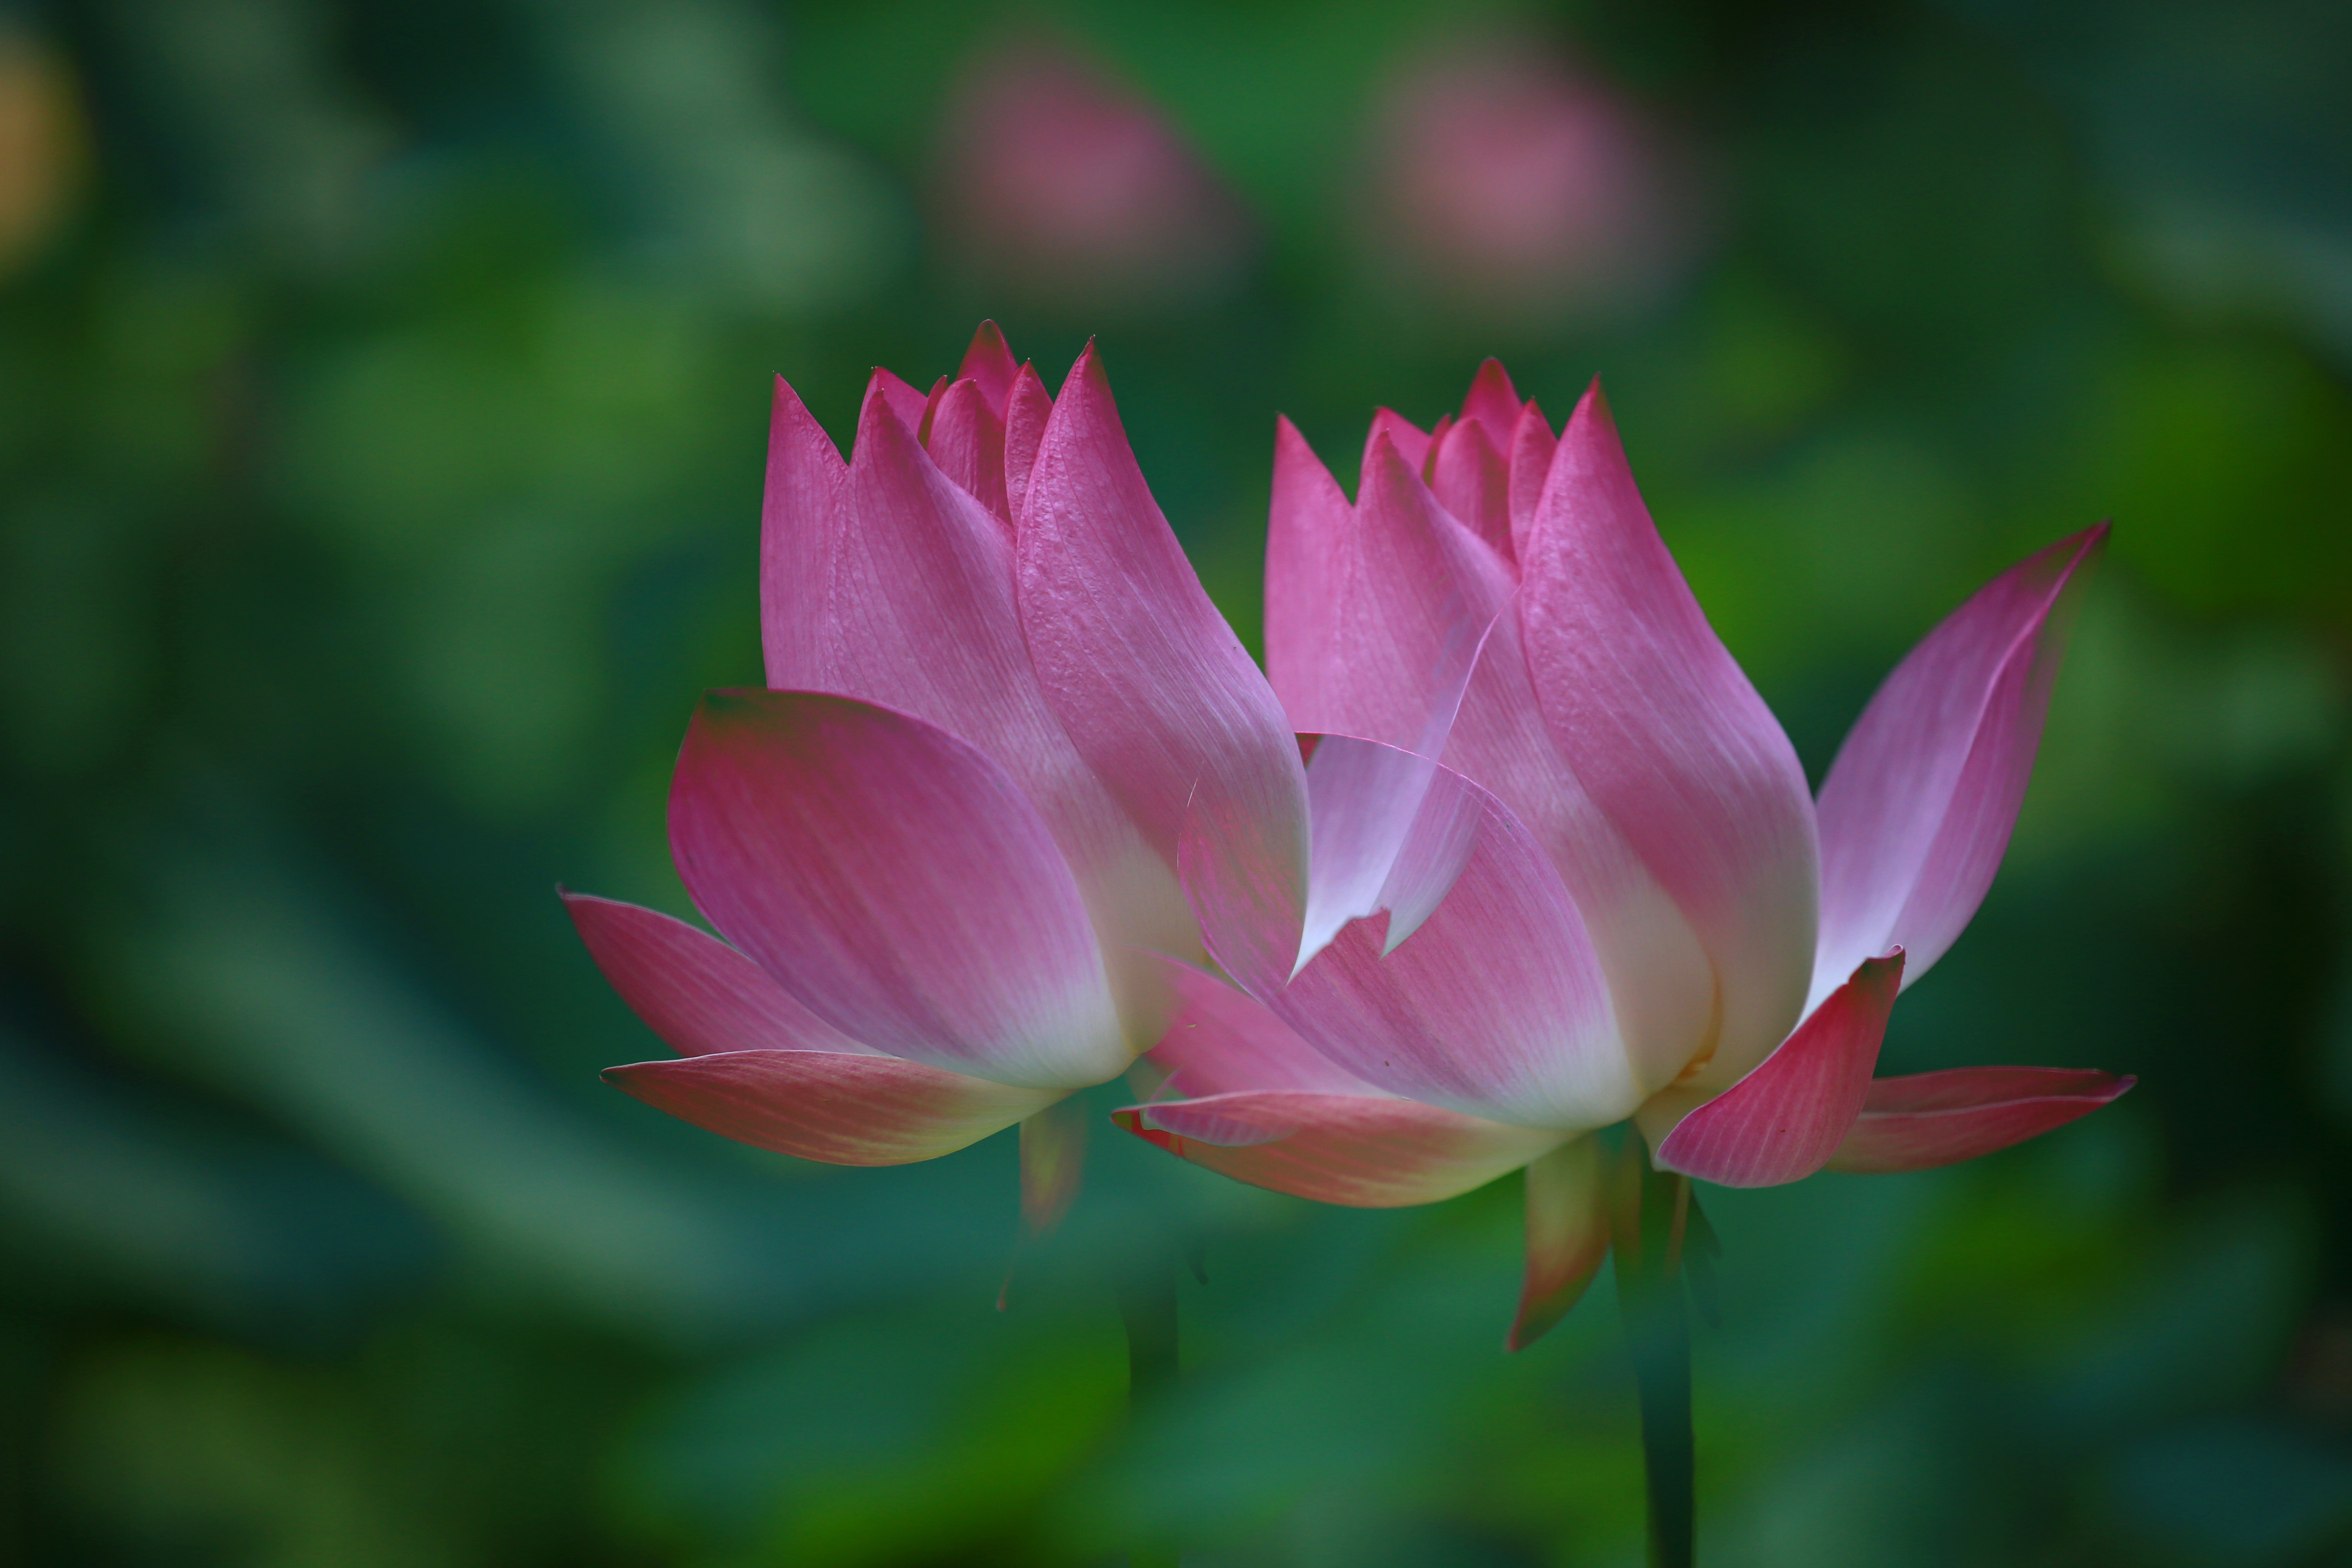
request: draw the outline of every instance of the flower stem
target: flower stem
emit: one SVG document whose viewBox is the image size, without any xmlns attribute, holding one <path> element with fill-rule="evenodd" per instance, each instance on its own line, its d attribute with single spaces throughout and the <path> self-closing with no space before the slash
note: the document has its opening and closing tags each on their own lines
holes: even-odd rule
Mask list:
<svg viewBox="0 0 2352 1568">
<path fill-rule="evenodd" d="M 1129 1372 L 1129 1406 L 1130 1418 L 1163 1401 L 1173 1390 L 1179 1376 L 1179 1329 L 1176 1260 L 1172 1258 L 1142 1267 L 1121 1286 L 1118 1301 L 1128 1343 Z M 1180 1568 L 1176 1551 L 1158 1545 L 1133 1549 L 1128 1557 L 1131 1568 Z"/>
<path fill-rule="evenodd" d="M 1649 1568 L 1695 1568 L 1695 1451 L 1691 1410 L 1690 1331 L 1682 1276 L 1683 1248 L 1692 1203 L 1688 1177 L 1651 1169 L 1639 1139 L 1629 1136 L 1618 1173 L 1612 1226 L 1617 1261 L 1617 1289 L 1638 1391 L 1645 1470 Z"/>
</svg>

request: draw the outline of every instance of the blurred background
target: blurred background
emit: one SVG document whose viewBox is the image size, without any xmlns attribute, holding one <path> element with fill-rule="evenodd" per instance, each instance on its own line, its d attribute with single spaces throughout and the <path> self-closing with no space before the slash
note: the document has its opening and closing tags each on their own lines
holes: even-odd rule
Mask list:
<svg viewBox="0 0 2352 1568">
<path fill-rule="evenodd" d="M 1914 1564 L 2322 1565 L 2352 1551 L 2352 10 L 2325 0 L 1851 0 L 1513 4 L 638 0 L 93 0 L 0 11 L 0 1560 L 45 1564 L 1097 1565 L 1146 1541 L 1233 1568 L 1634 1564 L 1642 1552 L 1633 1394 L 1606 1284 L 1533 1352 L 1502 1353 L 1519 1258 L 1514 1184 L 1420 1211 L 1339 1212 L 1234 1186 L 1098 1127 L 1079 1207 L 1017 1263 L 1011 1138 L 905 1170 L 837 1172 L 729 1145 L 602 1086 L 596 1069 L 662 1051 L 596 976 L 552 896 L 556 881 L 684 910 L 662 834 L 667 772 L 698 689 L 756 681 L 755 547 L 769 376 L 781 371 L 844 438 L 872 363 L 928 386 L 991 315 L 1052 384 L 1097 333 L 1146 474 L 1215 595 L 1255 647 L 1274 415 L 1287 412 L 1346 481 L 1376 404 L 1428 424 L 1494 353 L 1558 420 L 1600 372 L 1666 539 L 1817 776 L 1881 674 L 1985 576 L 2055 535 L 2114 516 L 2010 861 L 1972 931 L 1895 1017 L 1890 1068 L 2035 1061 L 2141 1074 L 2119 1106 L 2037 1143 L 1954 1171 L 1706 1196 L 1724 1244 L 1721 1325 L 1697 1345 L 1703 1542 L 1719 1568 Z M 1199 1245 L 1207 1281 L 1182 1285 L 1188 1386 L 1129 1426 L 1112 1280 L 1176 1239 Z"/>
</svg>

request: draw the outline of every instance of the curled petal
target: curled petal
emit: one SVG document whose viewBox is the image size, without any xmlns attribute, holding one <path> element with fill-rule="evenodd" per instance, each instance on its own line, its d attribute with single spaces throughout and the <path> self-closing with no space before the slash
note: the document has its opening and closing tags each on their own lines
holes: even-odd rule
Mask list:
<svg viewBox="0 0 2352 1568">
<path fill-rule="evenodd" d="M 1074 1088 L 1116 1076 L 1129 1058 L 1080 890 L 1045 823 L 1005 771 L 969 744 L 913 717 L 852 700 L 808 692 L 740 691 L 706 694 L 682 750 L 670 800 L 671 843 L 678 868 L 702 912 L 811 1010 L 847 1035 L 891 1054 L 1029 1088 Z"/>
<path fill-rule="evenodd" d="M 1827 776 L 1819 800 L 1822 887 L 1814 989 L 1824 992 L 1859 957 L 1900 943 L 1910 955 L 1905 984 L 1914 982 L 1949 948 L 1982 900 L 2005 851 L 2036 752 L 2069 618 L 2064 612 L 2109 531 L 2104 523 L 2053 544 L 1994 580 L 1946 619 L 1891 673 L 1852 731 Z"/>
<path fill-rule="evenodd" d="M 1513 1352 L 1528 1348 L 1557 1323 L 1584 1293 L 1608 1252 L 1610 1228 L 1601 1152 L 1594 1138 L 1581 1137 L 1561 1145 L 1527 1166 L 1525 1199 L 1526 1265 L 1521 1300 L 1506 1344 Z"/>
<path fill-rule="evenodd" d="M 1708 624 L 1651 521 L 1597 384 L 1580 405 L 1559 444 L 1522 560 L 1521 618 L 1529 672 L 1552 741 L 1584 790 L 1689 922 L 1714 967 L 1721 1016 L 1706 1069 L 1709 1087 L 1730 1083 L 1774 1047 L 1800 1016 L 1812 971 L 1819 879 L 1813 811 L 1803 773 L 1785 734 Z"/>
<path fill-rule="evenodd" d="M 576 927 L 607 981 L 653 1032 L 681 1055 L 784 1050 L 876 1054 L 809 1011 L 751 958 L 682 921 L 640 906 L 567 891 L 562 895 Z"/>
<path fill-rule="evenodd" d="M 765 1049 L 715 1053 L 607 1068 L 604 1079 L 651 1106 L 737 1142 L 809 1160 L 861 1167 L 906 1163 L 947 1154 L 1034 1114 L 1061 1097 L 1062 1091 L 1014 1087 L 884 1055 Z"/>
<path fill-rule="evenodd" d="M 1903 955 L 1899 949 L 1885 957 L 1864 961 L 1847 983 L 1831 994 L 1771 1056 L 1727 1091 L 1688 1111 L 1659 1137 L 1677 1093 L 1669 1089 L 1643 1111 L 1641 1121 L 1659 1166 L 1732 1187 L 1758 1187 L 1798 1181 L 1827 1165 L 1863 1110 L 1889 1013 L 1900 988 Z"/>
<path fill-rule="evenodd" d="M 1886 1173 L 1923 1170 L 1972 1159 L 2052 1131 L 2120 1098 L 2137 1080 L 2094 1070 L 2016 1067 L 1964 1068 L 1872 1079 L 1861 1114 L 1829 1163 L 1829 1169 L 1857 1173 Z"/>
</svg>

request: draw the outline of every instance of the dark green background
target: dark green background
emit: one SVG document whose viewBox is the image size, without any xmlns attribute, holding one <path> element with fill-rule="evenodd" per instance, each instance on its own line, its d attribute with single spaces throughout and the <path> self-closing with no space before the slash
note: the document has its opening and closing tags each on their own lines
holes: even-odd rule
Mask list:
<svg viewBox="0 0 2352 1568">
<path fill-rule="evenodd" d="M 1546 12 L 1349 3 L 762 5 L 748 0 L 96 0 L 12 13 L 73 84 L 85 130 L 76 195 L 0 285 L 0 1556 L 36 1564 L 1092 1565 L 1154 1539 L 1206 1565 L 1633 1564 L 1641 1550 L 1633 1396 L 1605 1289 L 1527 1355 L 1499 1350 L 1517 1280 L 1513 1184 L 1421 1211 L 1338 1212 L 1223 1184 L 1099 1127 L 1080 1207 L 992 1310 L 1015 1228 L 1011 1139 L 895 1172 L 809 1167 L 719 1142 L 602 1086 L 595 1069 L 660 1049 L 595 976 L 551 896 L 556 881 L 682 909 L 661 833 L 667 767 L 698 689 L 756 680 L 755 550 L 768 375 L 783 371 L 840 437 L 875 362 L 928 385 L 991 314 L 1051 383 L 1097 331 L 1144 469 L 1213 590 L 1254 641 L 1273 416 L 1287 411 L 1343 474 L 1374 404 L 1430 420 L 1493 351 L 1558 417 L 1600 371 L 1668 542 L 1817 774 L 1883 670 L 1981 579 L 2041 542 L 2114 516 L 2010 860 L 1973 930 L 1895 1018 L 1892 1068 L 2021 1060 L 2139 1073 L 2123 1103 L 2046 1141 L 1952 1172 L 1715 1195 L 1725 1303 L 1697 1365 L 1704 1560 L 1725 1568 L 2352 1563 L 2352 12 L 2328 3 L 1607 4 Z M 1712 216 L 1706 242 L 1658 300 L 1543 329 L 1475 321 L 1372 279 L 1353 214 L 1375 84 L 1481 16 L 1573 52 L 1684 138 Z M 1232 286 L 1187 301 L 1071 310 L 963 266 L 926 215 L 940 106 L 971 51 L 1044 25 L 1161 104 L 1249 212 L 1255 247 Z M 1130 1430 L 1111 1282 L 1181 1233 L 1202 1242 L 1209 1282 L 1183 1286 L 1188 1390 Z"/>
</svg>

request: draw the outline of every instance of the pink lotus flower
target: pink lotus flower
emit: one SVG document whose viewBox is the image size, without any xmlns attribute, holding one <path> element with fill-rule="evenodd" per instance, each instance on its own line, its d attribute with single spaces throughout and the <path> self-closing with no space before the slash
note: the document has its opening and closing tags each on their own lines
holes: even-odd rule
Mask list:
<svg viewBox="0 0 2352 1568">
<path fill-rule="evenodd" d="M 1594 1131 L 1631 1117 L 1662 1168 L 1738 1187 L 1792 1182 L 1821 1169 L 1904 1172 L 1968 1159 L 2058 1126 L 2115 1099 L 2130 1083 L 2098 1072 L 2011 1067 L 1872 1078 L 1891 1005 L 1953 942 L 1983 898 L 2007 844 L 2044 719 L 2072 585 L 2105 538 L 2105 525 L 2050 546 L 1981 589 L 1897 666 L 1854 727 L 1815 801 L 1787 738 L 1708 625 L 1650 521 L 1596 383 L 1559 437 L 1490 360 L 1459 415 L 1427 435 L 1383 409 L 1375 417 L 1353 506 L 1288 423 L 1279 424 L 1267 575 L 1267 667 L 1295 727 L 1320 739 L 1308 767 L 1315 879 L 1303 905 L 1285 905 L 1217 859 L 1183 867 L 1210 954 L 1240 989 L 1192 968 L 1172 974 L 1181 1005 L 1149 1062 L 1165 1097 L 1118 1113 L 1122 1125 L 1195 1162 L 1253 1183 L 1329 1202 L 1375 1206 L 1435 1201 L 1526 1166 L 1529 1270 L 1512 1345 L 1528 1343 L 1562 1312 L 1596 1269 L 1608 1238 Z"/>
<path fill-rule="evenodd" d="M 1074 1090 L 1117 1077 L 1164 1028 L 1170 993 L 1158 953 L 1198 957 L 1202 951 L 1174 869 L 1189 809 L 1192 852 L 1204 866 L 1304 867 L 1305 783 L 1297 745 L 1272 691 L 1200 587 L 1137 469 L 1091 346 L 1054 398 L 984 323 L 958 373 L 926 395 L 883 370 L 872 377 L 848 464 L 781 379 L 775 395 L 762 534 L 761 617 L 769 689 L 709 693 L 688 731 L 668 815 L 674 858 L 696 905 L 725 940 L 646 908 L 567 894 L 575 922 L 611 984 L 679 1058 L 611 1068 L 605 1078 L 648 1103 L 740 1142 L 836 1164 L 887 1164 L 934 1157 L 1022 1121 L 1025 1195 L 1041 1224 L 1067 1194 L 1069 1124 L 1038 1119 Z"/>
</svg>

